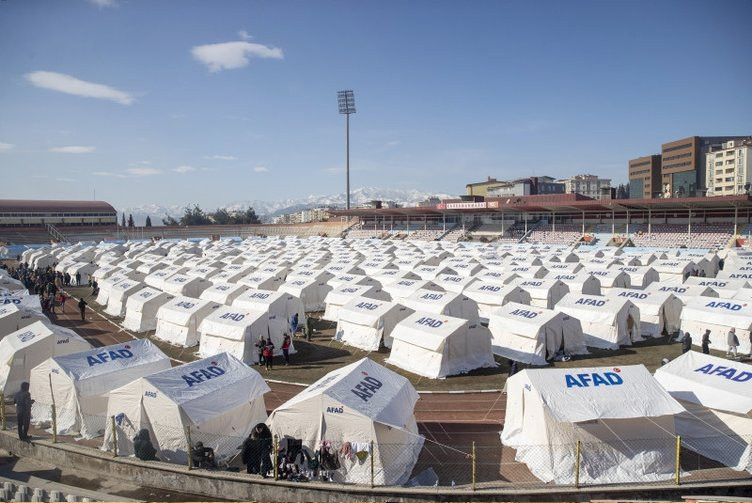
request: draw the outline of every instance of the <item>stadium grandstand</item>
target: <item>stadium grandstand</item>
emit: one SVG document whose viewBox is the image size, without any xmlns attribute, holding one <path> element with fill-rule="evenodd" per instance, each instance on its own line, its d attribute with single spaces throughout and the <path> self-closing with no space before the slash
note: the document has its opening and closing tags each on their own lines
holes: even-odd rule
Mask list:
<svg viewBox="0 0 752 503">
<path fill-rule="evenodd" d="M 363 208 L 330 211 L 335 216 L 359 219 L 346 235 L 353 237 L 388 239 L 433 240 L 468 240 L 522 242 L 538 244 L 632 244 L 636 246 L 661 247 L 697 247 L 718 249 L 734 244 L 731 239 L 746 237 L 751 223 L 752 197 L 745 195 L 714 197 L 597 200 L 578 194 L 557 194 L 501 198 L 473 198 L 469 200 L 445 200 L 431 207 L 387 208 Z"/>
</svg>

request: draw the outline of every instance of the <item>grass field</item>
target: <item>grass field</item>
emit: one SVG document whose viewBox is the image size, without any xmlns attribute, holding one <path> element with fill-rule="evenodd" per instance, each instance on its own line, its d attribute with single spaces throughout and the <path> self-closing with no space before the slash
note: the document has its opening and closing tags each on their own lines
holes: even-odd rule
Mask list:
<svg viewBox="0 0 752 503">
<path fill-rule="evenodd" d="M 335 325 L 317 317 L 314 325 L 315 333 L 311 341 L 295 337 L 294 344 L 297 353 L 290 355 L 291 366 L 284 366 L 282 357 L 276 357 L 273 370 L 258 369 L 266 379 L 306 384 L 312 383 L 330 371 L 366 357 L 386 366 L 409 379 L 419 391 L 445 391 L 501 389 L 506 381 L 508 369 L 506 360 L 496 356 L 497 367 L 476 370 L 464 375 L 454 376 L 444 379 L 430 379 L 414 375 L 384 363 L 390 354 L 386 349 L 376 352 L 366 352 L 333 340 Z M 664 358 L 672 359 L 681 354 L 681 345 L 665 337 L 650 339 L 614 351 L 589 348 L 590 354 L 573 358 L 570 362 L 557 362 L 550 367 L 563 368 L 617 366 L 644 364 L 652 373 Z M 187 348 L 179 347 L 154 339 L 152 332 L 133 335 L 149 338 L 170 357 L 179 361 L 191 361 L 197 359 L 196 351 L 199 347 Z M 122 320 L 105 314 L 102 307 L 95 303 L 93 297 L 88 297 L 90 288 L 67 288 L 68 292 L 76 297 L 84 295 L 91 308 L 102 316 L 118 324 Z M 724 356 L 719 352 L 714 352 L 718 356 Z M 113 326 L 113 332 L 118 330 Z"/>
</svg>

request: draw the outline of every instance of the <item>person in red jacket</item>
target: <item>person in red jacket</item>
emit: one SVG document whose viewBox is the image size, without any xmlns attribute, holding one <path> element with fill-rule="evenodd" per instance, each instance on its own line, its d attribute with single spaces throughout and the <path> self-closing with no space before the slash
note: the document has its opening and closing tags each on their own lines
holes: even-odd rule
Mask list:
<svg viewBox="0 0 752 503">
<path fill-rule="evenodd" d="M 286 366 L 290 365 L 289 364 L 289 349 L 291 344 L 291 340 L 290 336 L 286 334 L 284 337 L 281 347 Z"/>
</svg>

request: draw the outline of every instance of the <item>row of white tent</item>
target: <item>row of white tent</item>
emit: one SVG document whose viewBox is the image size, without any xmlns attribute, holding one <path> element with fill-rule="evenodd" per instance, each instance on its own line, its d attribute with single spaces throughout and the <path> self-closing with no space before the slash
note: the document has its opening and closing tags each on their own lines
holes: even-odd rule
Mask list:
<svg viewBox="0 0 752 503">
<path fill-rule="evenodd" d="M 142 428 L 148 429 L 162 460 L 183 463 L 187 455 L 185 428 L 190 427 L 194 436 L 213 448 L 220 459 L 230 459 L 255 424 L 266 421 L 275 435 L 300 439 L 313 452 L 323 441 L 367 444 L 372 441 L 376 484 L 401 484 L 407 480 L 423 447 L 413 412 L 418 395 L 406 379 L 366 358 L 328 374 L 266 416 L 263 395 L 270 390 L 257 372 L 225 353 L 176 367 L 146 339 L 52 358 L 31 370 L 32 395 L 36 398 L 33 421 L 45 423 L 50 419 L 49 404 L 54 390 L 60 432 L 78 432 L 87 438 L 105 433 L 102 449 L 110 449 L 114 440 L 108 418 L 116 418 L 119 453 L 133 454 L 132 437 Z M 752 379 L 752 366 L 690 351 L 657 370 L 654 379 L 642 365 L 604 368 L 527 369 L 510 378 L 502 443 L 516 450 L 516 460 L 525 463 L 536 477 L 546 482 L 573 484 L 576 467 L 573 447 L 579 440 L 583 446 L 578 470 L 581 483 L 617 483 L 667 480 L 675 475 L 675 435 L 682 435 L 683 446 L 736 470 L 752 471 L 752 400 L 748 390 Z M 370 467 L 354 461 L 333 474 L 338 482 L 367 482 Z"/>
<path fill-rule="evenodd" d="M 549 256 L 527 247 L 532 253 L 520 257 L 521 247 L 497 248 L 494 258 L 489 256 L 489 249 L 454 249 L 454 253 L 473 251 L 458 257 L 437 245 L 424 250 L 408 244 L 403 255 L 397 247 L 377 242 L 335 242 L 324 240 L 253 240 L 248 243 L 217 245 L 223 254 L 245 251 L 225 256 L 223 263 L 207 242 L 204 248 L 188 242 L 177 243 L 159 260 L 148 262 L 143 257 L 154 257 L 152 244 L 113 266 L 106 262 L 93 274 L 100 277 L 100 300 L 112 315 L 125 314 L 124 327 L 132 329 L 149 329 L 156 318 L 157 337 L 187 347 L 199 343 L 201 318 L 211 311 L 201 300 L 234 305 L 246 294 L 260 291 L 249 284 L 279 289 L 304 304 L 296 310 L 301 321 L 306 310 L 325 308 L 324 319 L 339 322 L 339 308 L 360 296 L 406 304 L 426 296 L 425 290 L 456 292 L 477 304 L 478 319 L 493 326 L 505 326 L 490 322 L 491 312 L 510 301 L 558 311 L 581 320 L 588 345 L 611 348 L 646 336 L 679 329 L 676 298 L 644 293 L 671 293 L 684 304 L 699 297 L 717 295 L 717 290 L 690 282 L 721 281 L 688 276 L 699 269 L 715 275 L 720 261 L 717 254 L 685 254 L 677 258 L 653 253 L 634 255 L 618 250 L 582 250 L 568 251 L 552 248 Z M 593 321 L 586 318 L 593 310 L 586 304 L 559 304 L 567 291 L 585 294 L 576 300 L 617 305 L 602 299 L 587 299 L 584 295 L 630 295 L 619 290 L 632 285 L 633 275 L 646 290 L 628 299 L 645 312 L 639 323 L 634 310 L 625 316 L 620 308 L 607 315 L 602 308 Z M 210 354 L 218 347 L 225 347 L 238 357 L 247 358 L 254 338 L 246 336 L 242 351 L 236 339 L 215 334 L 220 340 L 199 354 Z M 448 301 L 440 313 L 468 320 L 471 325 L 477 323 L 473 308 L 462 310 Z M 278 351 L 292 311 L 287 308 L 284 321 L 277 314 L 277 329 L 268 330 Z M 723 295 L 745 293 L 746 279 L 729 278 Z M 725 324 L 711 334 L 711 347 L 725 350 Z M 522 361 L 539 362 L 552 356 L 550 352 Z M 154 306 L 174 295 L 162 313 Z M 213 324 L 218 331 L 232 332 L 231 325 Z M 519 348 L 511 344 L 504 356 L 515 356 Z M 339 258 L 348 253 L 362 259 L 348 262 Z M 223 311 L 221 315 L 246 317 L 245 313 Z M 138 291 L 153 300 L 139 304 Z M 301 252 L 303 245 L 317 244 L 313 251 Z M 195 295 L 200 289 L 199 298 L 183 295 L 186 291 Z M 738 316 L 740 326 L 751 320 Z M 102 258 L 118 256 L 110 250 Z M 128 262 L 137 269 L 128 270 L 123 267 Z M 243 257 L 240 264 L 227 258 Z M 161 293 L 149 284 L 169 290 Z M 696 331 L 690 319 L 684 325 Z M 741 333 L 742 351 L 747 340 Z M 605 318 L 611 319 L 611 325 L 602 325 Z M 182 264 L 164 263 L 163 258 Z M 171 258 L 173 249 L 182 251 Z M 542 345 L 554 348 L 549 340 Z M 197 255 L 185 254 L 186 248 Z M 392 338 L 387 332 L 385 344 Z M 262 323 L 255 329 L 264 331 Z M 532 341 L 521 341 L 528 347 Z M 129 249 L 120 258 L 128 257 Z"/>
</svg>

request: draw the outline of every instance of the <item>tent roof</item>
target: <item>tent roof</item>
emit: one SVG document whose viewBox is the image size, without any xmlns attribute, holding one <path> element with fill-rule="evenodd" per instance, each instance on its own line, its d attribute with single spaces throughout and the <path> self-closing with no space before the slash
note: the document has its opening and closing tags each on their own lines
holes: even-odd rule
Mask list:
<svg viewBox="0 0 752 503">
<path fill-rule="evenodd" d="M 743 414 L 752 413 L 752 365 L 745 364 L 693 351 L 689 351 L 656 370 L 655 377 L 662 386 L 675 398 L 702 405 L 711 408 Z"/>
<path fill-rule="evenodd" d="M 259 373 L 227 353 L 220 354 L 164 370 L 144 377 L 147 382 L 159 390 L 170 400 L 179 405 L 195 424 L 200 424 L 211 418 L 261 396 L 271 390 Z"/>
<path fill-rule="evenodd" d="M 367 358 L 363 359 L 329 373 L 282 405 L 278 409 L 289 409 L 298 404 L 321 395 L 326 395 L 338 401 L 344 405 L 377 422 L 402 427 L 413 414 L 413 410 L 419 396 L 411 384 L 406 378 Z M 363 386 L 364 379 L 370 386 Z"/>
<path fill-rule="evenodd" d="M 677 414 L 684 411 L 683 407 L 663 389 L 643 365 L 630 365 L 632 366 L 556 369 L 526 369 L 511 377 L 509 381 L 514 381 L 518 384 L 527 382 L 540 397 L 544 404 L 558 421 L 572 423 L 602 419 L 621 419 L 651 417 Z"/>
<path fill-rule="evenodd" d="M 459 330 L 466 328 L 469 323 L 468 320 L 421 311 L 417 311 L 396 325 L 391 335 L 393 339 L 403 341 L 409 344 L 433 351 L 438 351 L 443 345 L 446 339 Z"/>
</svg>

